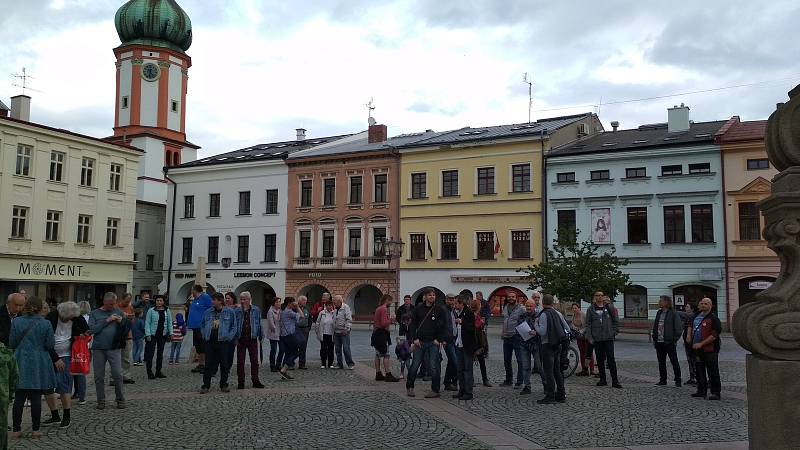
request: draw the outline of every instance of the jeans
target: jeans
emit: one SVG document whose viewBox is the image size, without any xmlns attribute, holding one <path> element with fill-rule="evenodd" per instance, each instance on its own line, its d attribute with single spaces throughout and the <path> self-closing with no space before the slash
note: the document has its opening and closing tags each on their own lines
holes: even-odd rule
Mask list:
<svg viewBox="0 0 800 450">
<path fill-rule="evenodd" d="M 110 350 L 92 349 L 92 362 L 97 400 L 98 402 L 105 401 L 105 370 L 107 362 L 110 367 L 112 380 L 115 382 L 115 394 L 117 402 L 124 401 L 121 353 L 121 349 Z"/>
<path fill-rule="evenodd" d="M 406 379 L 406 388 L 413 388 L 418 372 L 423 360 L 427 361 L 429 373 L 431 377 L 431 391 L 438 393 L 440 390 L 440 382 L 441 384 L 440 373 L 441 369 L 440 364 L 441 357 L 438 346 L 434 345 L 432 341 L 421 341 L 421 347 L 416 349 L 413 353 L 413 360 Z"/>
<path fill-rule="evenodd" d="M 594 349 L 596 353 L 597 364 L 599 372 L 600 380 L 604 382 L 606 381 L 606 376 L 605 367 L 607 363 L 610 373 L 611 373 L 612 383 L 618 384 L 617 368 L 614 353 L 614 342 L 612 339 L 607 341 L 594 341 Z"/>
<path fill-rule="evenodd" d="M 86 375 L 81 374 L 73 376 L 74 392 L 74 397 L 77 397 L 80 401 L 85 400 L 87 386 L 86 381 Z"/>
<path fill-rule="evenodd" d="M 515 335 L 510 338 L 503 338 L 503 357 L 505 372 L 505 382 L 509 383 L 513 382 L 513 375 L 511 358 L 513 353 L 515 355 L 517 363 L 517 372 L 516 385 L 521 385 L 523 381 L 523 370 L 522 339 L 519 335 Z"/>
<path fill-rule="evenodd" d="M 676 350 L 676 346 L 675 343 L 663 342 L 655 342 L 654 344 L 657 355 L 660 382 L 666 382 L 667 380 L 666 358 L 669 357 L 673 369 L 674 379 L 676 383 L 681 381 L 681 371 Z"/>
<path fill-rule="evenodd" d="M 320 351 L 320 355 L 321 361 L 323 366 L 332 367 L 334 359 L 334 346 L 333 335 L 329 335 L 325 334 L 321 343 Z"/>
<path fill-rule="evenodd" d="M 249 354 L 251 380 L 254 384 L 259 382 L 258 339 L 243 339 L 241 337 L 236 345 L 237 369 L 237 374 L 238 384 L 244 384 L 245 380 L 245 359 L 248 352 Z"/>
<path fill-rule="evenodd" d="M 310 331 L 310 328 L 300 328 L 300 330 L 303 334 L 305 338 L 303 342 L 299 343 L 298 354 L 299 358 L 298 365 L 300 367 L 306 367 L 306 353 Z"/>
<path fill-rule="evenodd" d="M 343 334 L 334 334 L 334 341 L 335 349 L 336 353 L 337 363 L 340 368 L 343 367 L 342 353 L 344 353 L 344 362 L 349 366 L 353 366 L 354 364 L 351 354 L 350 343 L 350 333 L 342 335 Z"/>
<path fill-rule="evenodd" d="M 701 350 L 694 350 L 694 355 L 696 368 L 697 384 L 697 393 L 706 394 L 710 388 L 711 394 L 719 395 L 721 392 L 721 384 L 718 361 L 718 353 L 714 352 L 708 353 Z"/>
<path fill-rule="evenodd" d="M 521 385 L 530 387 L 531 367 L 531 359 L 533 354 L 527 346 L 523 344 L 520 347 L 520 351 L 522 360 L 522 364 L 519 365 L 522 369 L 522 380 Z"/>
<path fill-rule="evenodd" d="M 459 384 L 459 393 L 469 396 L 472 396 L 473 392 L 474 376 L 473 378 L 473 367 L 474 357 L 472 353 L 468 352 L 462 348 L 456 350 L 457 362 L 457 369 Z"/>
<path fill-rule="evenodd" d="M 162 335 L 150 336 L 150 339 L 146 341 L 145 348 L 145 362 L 148 374 L 152 373 L 152 361 L 155 354 L 156 359 L 156 373 L 161 373 L 164 347 L 166 342 L 166 336 Z"/>
<path fill-rule="evenodd" d="M 444 379 L 445 386 L 450 385 L 457 385 L 459 379 L 458 372 L 458 354 L 460 351 L 456 348 L 454 343 L 447 343 L 444 348 L 447 358 L 447 362 Z"/>
<path fill-rule="evenodd" d="M 689 371 L 689 380 L 696 380 L 696 373 L 695 360 L 693 356 L 693 351 L 690 345 L 684 344 L 685 354 L 687 359 L 687 363 Z"/>
<path fill-rule="evenodd" d="M 30 411 L 32 422 L 32 431 L 39 431 L 41 418 L 41 409 L 42 391 L 36 390 L 15 390 L 14 399 L 12 410 L 12 423 L 13 421 L 12 431 L 17 432 L 21 431 L 21 424 L 25 400 L 30 399 Z M 7 444 L 4 440 L 2 444 Z M 3 424 L 7 427 L 7 423 Z"/>
<path fill-rule="evenodd" d="M 180 354 L 182 346 L 182 341 L 172 341 L 171 344 L 169 361 L 173 363 L 178 363 L 180 360 Z"/>
<path fill-rule="evenodd" d="M 279 344 L 279 340 L 270 340 L 270 353 L 269 357 L 270 363 L 270 370 L 276 370 L 281 367 L 279 367 L 283 360 L 283 348 Z"/>
<path fill-rule="evenodd" d="M 565 398 L 565 393 L 564 380 L 560 365 L 561 356 L 561 344 L 551 345 L 544 343 L 540 345 L 540 351 L 542 362 L 542 376 L 544 383 L 544 389 L 546 397 L 553 398 Z"/>
<path fill-rule="evenodd" d="M 133 351 L 132 358 L 134 363 L 143 363 L 144 338 L 140 338 L 138 339 L 133 339 Z"/>
<path fill-rule="evenodd" d="M 229 363 L 230 360 L 229 355 L 233 348 L 233 342 L 229 341 L 206 341 L 205 355 L 206 355 L 205 369 L 203 373 L 203 387 L 207 389 L 210 388 L 211 378 L 215 376 L 218 368 L 220 369 L 220 388 L 228 387 L 228 379 L 231 367 Z"/>
<path fill-rule="evenodd" d="M 280 346 L 284 355 L 284 358 L 282 364 L 284 366 L 294 366 L 294 361 L 297 357 L 298 350 L 299 348 L 299 344 L 293 335 L 280 336 Z"/>
</svg>

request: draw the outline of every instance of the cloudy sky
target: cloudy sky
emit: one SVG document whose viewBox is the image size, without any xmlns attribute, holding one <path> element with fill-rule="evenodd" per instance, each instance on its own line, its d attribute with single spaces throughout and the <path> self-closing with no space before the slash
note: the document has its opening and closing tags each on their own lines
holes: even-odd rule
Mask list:
<svg viewBox="0 0 800 450">
<path fill-rule="evenodd" d="M 390 135 L 429 129 L 439 130 L 528 121 L 528 89 L 521 74 L 531 73 L 534 81 L 533 119 L 598 110 L 604 125 L 619 119 L 622 129 L 666 120 L 666 107 L 683 102 L 691 106 L 694 121 L 725 119 L 737 114 L 744 120 L 765 119 L 791 88 L 799 83 L 800 3 L 792 0 L 754 1 L 648 1 L 402 0 L 398 1 L 336 0 L 177 0 L 192 18 L 194 36 L 187 111 L 188 139 L 203 147 L 200 156 L 220 153 L 256 143 L 294 139 L 294 128 L 305 127 L 310 137 L 359 131 L 366 127 L 366 103 L 374 97 L 376 120 L 389 126 Z M 120 44 L 112 20 L 122 0 L 0 0 L 0 100 L 20 93 L 11 75 L 25 67 L 33 77 L 32 121 L 97 136 L 112 134 L 115 85 L 114 47 Z M 748 86 L 637 102 L 611 103 L 740 85 Z"/>
</svg>

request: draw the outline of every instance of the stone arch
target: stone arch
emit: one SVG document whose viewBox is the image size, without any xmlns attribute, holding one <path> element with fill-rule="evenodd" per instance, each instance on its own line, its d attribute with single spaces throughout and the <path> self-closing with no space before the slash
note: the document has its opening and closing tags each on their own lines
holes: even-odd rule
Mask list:
<svg viewBox="0 0 800 450">
<path fill-rule="evenodd" d="M 239 285 L 235 290 L 237 297 L 244 291 L 249 291 L 251 294 L 253 304 L 259 307 L 262 311 L 266 310 L 276 296 L 276 292 L 272 286 L 264 281 L 256 280 L 249 280 Z"/>
<path fill-rule="evenodd" d="M 436 304 L 444 304 L 446 295 L 443 291 L 433 286 L 425 286 L 415 291 L 412 295 L 412 300 L 415 305 L 422 302 L 422 295 L 423 291 L 429 288 L 435 289 L 436 297 Z"/>
<path fill-rule="evenodd" d="M 194 279 L 190 281 L 186 282 L 178 288 L 176 297 L 169 299 L 171 305 L 182 305 L 190 297 L 192 288 L 196 283 Z M 206 287 L 212 289 L 216 291 L 215 287 L 209 283 L 206 283 Z"/>
<path fill-rule="evenodd" d="M 512 286 L 502 286 L 497 288 L 487 297 L 490 307 L 491 315 L 495 316 L 502 315 L 502 309 L 504 305 L 506 296 L 509 291 L 516 293 L 518 303 L 524 303 L 529 297 L 521 290 Z"/>
<path fill-rule="evenodd" d="M 377 283 L 381 286 L 379 287 L 371 283 L 357 282 L 354 287 L 349 288 L 346 300 L 352 311 L 354 318 L 361 320 L 367 320 L 371 319 L 382 295 L 387 293 L 387 286 Z"/>
</svg>

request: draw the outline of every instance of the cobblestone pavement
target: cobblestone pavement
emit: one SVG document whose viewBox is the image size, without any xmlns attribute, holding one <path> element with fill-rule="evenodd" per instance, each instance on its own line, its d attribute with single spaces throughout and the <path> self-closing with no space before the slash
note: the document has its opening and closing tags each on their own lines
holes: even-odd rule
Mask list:
<svg viewBox="0 0 800 450">
<path fill-rule="evenodd" d="M 724 385 L 723 400 L 717 403 L 689 397 L 693 388 L 653 387 L 657 371 L 655 361 L 620 361 L 623 390 L 594 387 L 594 378 L 572 377 L 567 381 L 567 404 L 537 406 L 542 391 L 537 374 L 532 377 L 534 395 L 520 397 L 519 390 L 498 387 L 503 378 L 502 361 L 489 360 L 490 377 L 495 388 L 475 387 L 475 400 L 466 403 L 453 401 L 448 394 L 436 400 L 420 399 L 429 384 L 419 381 L 416 400 L 404 397 L 404 383 L 385 383 L 372 381 L 369 362 L 359 362 L 356 370 L 321 370 L 318 364 L 310 364 L 310 370 L 294 371 L 295 381 L 281 381 L 278 374 L 261 369 L 262 390 L 251 390 L 248 370 L 247 390 L 236 390 L 235 367 L 231 379 L 232 393 L 224 394 L 213 382 L 211 394 L 199 395 L 200 375 L 189 373 L 190 365 L 165 366 L 166 380 L 145 380 L 143 367 L 134 367 L 135 384 L 126 386 L 127 410 L 116 410 L 111 401 L 104 412 L 94 409 L 94 386 L 90 380 L 86 405 L 73 407 L 73 424 L 69 429 L 45 428 L 46 435 L 40 440 L 25 439 L 12 444 L 12 448 L 114 449 L 143 448 L 175 449 L 188 448 L 229 449 L 268 448 L 424 448 L 429 449 L 623 447 L 721 442 L 725 448 L 740 448 L 747 437 L 747 407 L 742 395 L 724 394 L 743 386 L 743 368 L 740 363 L 722 363 Z M 113 388 L 107 387 L 107 396 L 113 400 Z M 24 430 L 30 431 L 29 419 L 25 417 Z"/>
</svg>

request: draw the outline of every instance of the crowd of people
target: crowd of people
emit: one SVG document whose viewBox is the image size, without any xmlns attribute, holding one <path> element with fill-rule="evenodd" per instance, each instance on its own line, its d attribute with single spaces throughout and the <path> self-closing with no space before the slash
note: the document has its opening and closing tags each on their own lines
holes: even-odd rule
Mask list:
<svg viewBox="0 0 800 450">
<path fill-rule="evenodd" d="M 262 359 L 268 359 L 270 370 L 288 382 L 296 377 L 290 371 L 307 369 L 307 344 L 312 334 L 320 343 L 320 369 L 355 369 L 349 342 L 353 323 L 352 311 L 340 295 L 325 294 L 310 309 L 306 296 L 273 298 L 263 314 L 248 292 L 208 293 L 197 284 L 182 313 L 172 314 L 163 296 L 144 296 L 132 303 L 130 294 L 105 293 L 100 307 L 91 311 L 89 303 L 62 302 L 52 311 L 38 298 L 21 293 L 11 294 L 0 311 L 0 392 L 6 384 L 13 395 L 11 439 L 19 439 L 24 406 L 30 406 L 33 439 L 41 435 L 41 425 L 71 426 L 73 401 L 84 405 L 89 361 L 95 384 L 97 410 L 106 408 L 105 373 L 108 366 L 116 408 L 126 408 L 124 385 L 134 383 L 129 366 L 145 364 L 148 380 L 167 378 L 162 369 L 165 344 L 170 343 L 168 364 L 180 364 L 183 339 L 191 329 L 193 346 L 190 359 L 198 363 L 191 371 L 202 375 L 201 394 L 207 394 L 217 373 L 220 392 L 230 392 L 228 380 L 236 354 L 237 389 L 245 389 L 247 360 L 252 388 L 264 388 L 258 373 Z M 391 315 L 392 296 L 383 295 L 374 313 L 370 343 L 374 350 L 375 381 L 396 382 L 405 379 L 406 394 L 413 398 L 418 377 L 431 383 L 425 398 L 439 398 L 443 391 L 454 391 L 453 398 L 467 400 L 473 399 L 473 365 L 479 365 L 482 386 L 493 387 L 487 374 L 489 307 L 482 295 L 448 294 L 443 305 L 437 303 L 434 289 L 424 289 L 418 305 L 407 295 Z M 544 395 L 537 403 L 553 404 L 566 402 L 563 372 L 571 339 L 577 339 L 581 369 L 576 375 L 598 377 L 597 386 L 607 386 L 606 366 L 610 374 L 612 388 L 621 389 L 613 347 L 619 331 L 618 313 L 608 297 L 598 290 L 585 312 L 578 304 L 571 304 L 571 320 L 567 320 L 561 306 L 552 295 L 536 293 L 521 303 L 511 291 L 504 302 L 500 329 L 505 377 L 500 386 L 518 388 L 521 395 L 531 395 L 531 375 L 539 373 Z M 671 298 L 662 295 L 651 333 L 659 371 L 659 386 L 667 385 L 666 358 L 670 359 L 675 386 L 683 385 L 677 347 L 682 340 L 689 365 L 689 383 L 698 387 L 692 397 L 720 400 L 721 388 L 718 361 L 721 327 L 708 297 L 686 311 L 673 310 Z M 390 348 L 393 344 L 399 364 L 398 376 L 393 375 Z M 0 408 L 7 412 L 11 397 L 0 394 Z M 51 414 L 42 422 L 42 396 Z M 391 329 L 395 323 L 400 333 L 393 343 Z M 269 356 L 265 357 L 262 341 L 269 340 Z"/>
</svg>

